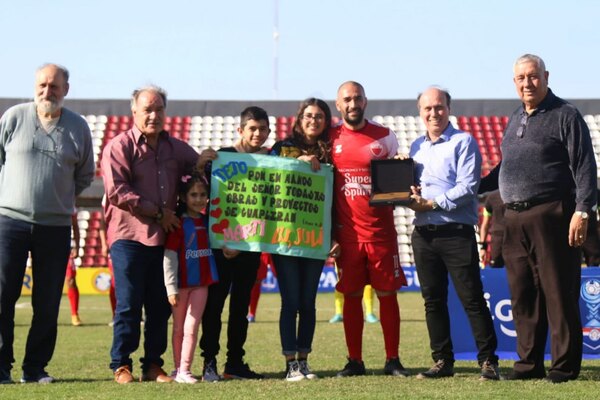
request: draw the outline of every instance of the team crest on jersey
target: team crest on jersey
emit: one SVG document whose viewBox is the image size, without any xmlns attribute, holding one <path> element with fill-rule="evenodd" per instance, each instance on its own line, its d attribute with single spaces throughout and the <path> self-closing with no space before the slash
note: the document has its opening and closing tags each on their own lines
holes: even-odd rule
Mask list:
<svg viewBox="0 0 600 400">
<path fill-rule="evenodd" d="M 369 145 L 369 149 L 372 155 L 377 158 L 381 158 L 382 157 L 384 153 L 384 149 L 382 145 L 377 140 Z"/>
<path fill-rule="evenodd" d="M 342 146 L 341 144 L 337 144 L 335 147 L 335 153 L 338 154 L 342 152 Z"/>
</svg>

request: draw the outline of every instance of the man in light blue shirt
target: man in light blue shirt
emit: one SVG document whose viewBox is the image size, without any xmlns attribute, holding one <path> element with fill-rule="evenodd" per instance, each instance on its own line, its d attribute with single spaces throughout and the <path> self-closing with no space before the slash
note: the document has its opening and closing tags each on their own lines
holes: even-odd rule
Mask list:
<svg viewBox="0 0 600 400">
<path fill-rule="evenodd" d="M 495 353 L 497 341 L 490 313 L 483 296 L 474 226 L 478 223 L 478 204 L 476 196 L 481 174 L 481 157 L 477 143 L 470 134 L 455 129 L 449 122 L 451 96 L 447 91 L 431 86 L 419 96 L 417 102 L 420 115 L 428 131 L 411 145 L 410 155 L 415 161 L 417 187 L 412 187 L 412 201 L 408 207 L 415 211 L 415 228 L 412 235 L 412 243 L 416 267 L 425 304 L 426 318 L 434 366 L 427 371 L 420 373 L 416 378 L 423 379 L 453 376 L 454 357 L 450 333 L 450 318 L 447 304 L 448 286 L 448 274 L 452 280 L 459 298 L 469 319 L 478 349 L 478 360 L 481 367 L 480 380 L 499 380 L 498 359 Z"/>
</svg>

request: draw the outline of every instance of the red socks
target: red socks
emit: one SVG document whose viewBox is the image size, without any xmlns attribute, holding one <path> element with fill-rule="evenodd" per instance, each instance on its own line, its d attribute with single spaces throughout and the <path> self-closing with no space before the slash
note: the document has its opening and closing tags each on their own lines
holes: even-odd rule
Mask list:
<svg viewBox="0 0 600 400">
<path fill-rule="evenodd" d="M 256 314 L 258 304 L 261 293 L 261 282 L 257 282 L 253 287 L 251 291 L 249 307 L 249 315 L 251 315 L 255 316 Z"/>
<path fill-rule="evenodd" d="M 362 361 L 362 338 L 364 323 L 364 319 L 362 305 L 362 296 L 353 297 L 344 295 L 343 318 L 344 331 L 349 354 L 349 358 L 360 361 Z"/>
<path fill-rule="evenodd" d="M 114 319 L 116 307 L 116 298 L 114 285 L 111 285 L 110 289 L 109 290 L 109 297 L 112 311 L 112 315 Z"/>
<path fill-rule="evenodd" d="M 71 315 L 78 315 L 79 297 L 79 292 L 77 287 L 69 287 L 68 290 L 68 296 L 70 304 L 71 311 Z"/>
<path fill-rule="evenodd" d="M 387 359 L 396 358 L 398 357 L 399 342 L 400 336 L 400 313 L 396 294 L 378 297 L 380 304 L 380 318 L 383 334 Z"/>
</svg>

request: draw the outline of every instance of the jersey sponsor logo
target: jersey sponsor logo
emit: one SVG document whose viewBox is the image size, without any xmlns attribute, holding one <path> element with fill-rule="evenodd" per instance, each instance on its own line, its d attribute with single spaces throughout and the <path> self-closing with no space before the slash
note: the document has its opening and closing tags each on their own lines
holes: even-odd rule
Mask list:
<svg viewBox="0 0 600 400">
<path fill-rule="evenodd" d="M 211 249 L 201 249 L 195 250 L 187 249 L 185 254 L 185 258 L 188 259 L 192 258 L 194 259 L 196 258 L 207 257 L 213 254 L 212 253 Z"/>
<path fill-rule="evenodd" d="M 369 148 L 370 152 L 374 157 L 379 158 L 383 157 L 383 156 L 385 152 L 383 146 L 377 140 L 369 145 Z"/>
<path fill-rule="evenodd" d="M 361 176 L 355 176 L 349 173 L 344 173 L 344 185 L 342 185 L 341 190 L 346 197 L 351 197 L 353 201 L 356 196 L 369 196 L 371 192 L 371 178 L 369 175 Z"/>
</svg>

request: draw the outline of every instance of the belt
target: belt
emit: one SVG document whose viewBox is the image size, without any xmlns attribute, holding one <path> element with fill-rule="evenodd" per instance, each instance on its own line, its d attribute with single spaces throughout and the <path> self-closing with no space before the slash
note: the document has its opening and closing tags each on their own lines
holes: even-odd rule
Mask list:
<svg viewBox="0 0 600 400">
<path fill-rule="evenodd" d="M 450 231 L 468 229 L 473 229 L 472 225 L 463 224 L 459 223 L 447 223 L 449 224 L 435 225 L 425 225 L 415 226 L 415 229 L 419 232 L 431 232 Z"/>
<path fill-rule="evenodd" d="M 511 203 L 506 203 L 505 206 L 508 209 L 519 212 L 528 210 L 537 205 L 549 202 L 554 200 L 544 199 L 546 200 L 539 200 L 533 199 L 533 200 L 513 202 Z"/>
</svg>

